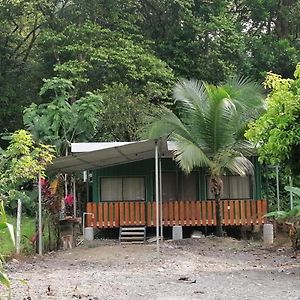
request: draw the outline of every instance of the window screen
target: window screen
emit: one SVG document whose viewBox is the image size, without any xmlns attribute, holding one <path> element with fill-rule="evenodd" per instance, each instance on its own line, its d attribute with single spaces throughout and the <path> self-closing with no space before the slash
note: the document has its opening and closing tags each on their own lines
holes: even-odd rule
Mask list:
<svg viewBox="0 0 300 300">
<path fill-rule="evenodd" d="M 191 201 L 195 201 L 197 198 L 197 173 L 193 172 L 189 174 L 188 175 L 183 172 L 179 172 L 179 200 Z"/>
<path fill-rule="evenodd" d="M 172 201 L 177 200 L 177 186 L 176 173 L 174 172 L 163 172 L 162 175 L 162 195 L 163 201 Z"/>
<path fill-rule="evenodd" d="M 223 192 L 221 196 L 222 199 L 247 199 L 251 198 L 250 183 L 251 177 L 249 176 L 235 176 L 229 175 L 227 176 L 223 176 L 221 177 L 223 181 Z M 210 177 L 207 177 L 207 191 L 208 199 L 214 199 L 214 195 L 211 193 L 210 188 Z"/>
<path fill-rule="evenodd" d="M 131 177 L 133 178 L 123 178 L 123 200 L 145 200 L 145 193 L 144 178 L 136 177 L 137 178 Z"/>
<path fill-rule="evenodd" d="M 122 178 L 101 178 L 101 200 L 104 201 L 113 201 L 122 200 Z"/>
<path fill-rule="evenodd" d="M 145 200 L 145 185 L 143 177 L 121 177 L 117 178 L 109 177 L 107 178 L 101 178 L 101 201 L 124 201 Z"/>
</svg>

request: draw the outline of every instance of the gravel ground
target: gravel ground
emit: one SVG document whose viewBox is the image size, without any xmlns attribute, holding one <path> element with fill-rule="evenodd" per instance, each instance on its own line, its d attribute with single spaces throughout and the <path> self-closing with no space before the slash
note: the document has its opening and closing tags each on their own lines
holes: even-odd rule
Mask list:
<svg viewBox="0 0 300 300">
<path fill-rule="evenodd" d="M 88 299 L 92 300 L 101 299 L 217 299 L 300 299 L 300 256 L 287 248 L 267 248 L 257 243 L 225 238 L 208 237 L 199 239 L 187 239 L 180 241 L 165 241 L 158 259 L 155 244 L 135 245 L 122 245 L 112 241 L 98 241 L 93 244 L 82 246 L 75 249 L 53 253 L 40 258 L 34 257 L 24 261 L 14 260 L 9 263 L 7 271 L 12 281 L 13 291 L 12 299 L 24 299 L 28 300 L 43 299 Z M 0 295 L 4 298 L 4 291 L 0 289 Z"/>
</svg>

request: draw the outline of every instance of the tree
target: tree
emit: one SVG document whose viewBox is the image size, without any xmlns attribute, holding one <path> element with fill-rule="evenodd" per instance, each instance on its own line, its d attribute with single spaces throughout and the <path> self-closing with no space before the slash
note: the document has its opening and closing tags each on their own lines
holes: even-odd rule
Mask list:
<svg viewBox="0 0 300 300">
<path fill-rule="evenodd" d="M 71 142 L 78 141 L 76 142 L 89 140 L 94 136 L 99 119 L 99 114 L 101 109 L 102 101 L 102 96 L 87 92 L 86 96 L 77 99 L 74 91 L 74 87 L 71 81 L 63 78 L 53 78 L 45 81 L 40 93 L 42 95 L 47 94 L 54 99 L 49 103 L 37 105 L 33 103 L 30 107 L 26 108 L 24 112 L 24 123 L 27 129 L 31 131 L 35 140 L 56 146 L 57 155 L 64 155 L 68 152 L 68 148 Z"/>
<path fill-rule="evenodd" d="M 298 64 L 294 73 L 295 79 L 283 79 L 280 75 L 269 73 L 265 81 L 265 86 L 271 90 L 267 98 L 267 110 L 261 117 L 251 124 L 249 129 L 246 133 L 246 137 L 256 145 L 261 162 L 268 164 L 277 165 L 279 164 L 285 167 L 295 175 L 299 175 L 300 171 L 299 152 L 300 154 L 300 87 L 300 64 Z"/>
<path fill-rule="evenodd" d="M 72 81 L 79 96 L 88 91 L 93 91 L 115 82 L 126 84 L 136 93 L 143 93 L 151 87 L 157 98 L 168 99 L 167 89 L 173 82 L 173 73 L 166 63 L 157 57 L 152 49 L 152 43 L 143 37 L 136 23 L 139 17 L 138 6 L 135 1 L 129 0 L 125 2 L 119 0 L 109 4 L 104 0 L 82 1 L 77 0 L 69 3 L 67 7 L 56 14 L 56 8 L 43 10 L 47 20 L 52 20 L 41 34 L 40 43 L 42 57 L 50 61 L 56 76 L 66 78 Z"/>
<path fill-rule="evenodd" d="M 177 77 L 196 78 L 215 83 L 219 83 L 240 70 L 245 62 L 245 41 L 238 22 L 236 22 L 233 12 L 229 9 L 232 5 L 232 1 L 224 0 L 220 1 L 176 0 L 150 0 L 146 1 L 140 1 L 140 10 L 143 17 L 140 22 L 140 25 L 143 35 L 156 42 L 153 46 L 155 53 L 171 67 Z"/>
<path fill-rule="evenodd" d="M 222 233 L 220 201 L 223 183 L 221 177 L 226 170 L 242 176 L 252 172 L 253 166 L 249 159 L 244 156 L 253 153 L 251 144 L 245 140 L 243 135 L 247 122 L 257 115 L 263 104 L 262 97 L 259 86 L 244 79 L 232 80 L 221 86 L 216 86 L 191 80 L 191 81 L 184 80 L 176 84 L 174 91 L 174 99 L 178 113 L 177 115 L 165 108 L 157 119 L 147 129 L 149 137 L 167 136 L 171 140 L 175 141 L 177 149 L 174 151 L 175 159 L 183 170 L 188 173 L 195 167 L 200 166 L 207 167 L 211 175 L 210 186 L 216 202 L 216 216 L 217 224 L 216 233 L 220 237 Z"/>
<path fill-rule="evenodd" d="M 53 153 L 54 151 L 51 146 L 34 142 L 31 134 L 24 130 L 19 130 L 8 137 L 9 141 L 9 145 L 7 149 L 1 151 L 0 156 L 0 200 L 7 199 L 11 201 L 20 198 L 27 198 L 27 195 L 22 190 L 22 186 L 29 181 L 35 181 L 39 173 L 43 176 L 47 165 L 50 164 L 54 157 Z"/>
<path fill-rule="evenodd" d="M 99 124 L 97 132 L 93 140 L 98 141 L 138 141 L 140 128 L 143 128 L 151 116 L 156 114 L 159 108 L 153 104 L 151 104 L 143 94 L 134 94 L 128 86 L 119 83 L 107 86 L 104 90 L 100 91 L 103 98 L 103 103 L 102 108 L 99 114 Z"/>
</svg>

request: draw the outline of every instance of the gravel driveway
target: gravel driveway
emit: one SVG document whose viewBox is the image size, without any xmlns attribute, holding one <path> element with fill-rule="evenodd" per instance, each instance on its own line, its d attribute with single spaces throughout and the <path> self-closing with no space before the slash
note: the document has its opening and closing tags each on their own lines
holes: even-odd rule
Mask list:
<svg viewBox="0 0 300 300">
<path fill-rule="evenodd" d="M 299 256 L 289 249 L 267 248 L 257 243 L 225 238 L 208 237 L 199 239 L 187 239 L 180 241 L 165 241 L 162 247 L 160 258 L 157 257 L 156 244 L 135 245 L 122 245 L 113 241 L 98 241 L 93 244 L 79 247 L 75 249 L 53 253 L 40 258 L 36 257 L 21 261 L 13 260 L 8 266 L 8 274 L 12 280 L 13 290 L 13 299 L 22 300 L 49 299 L 121 299 L 233 299 L 300 299 L 300 271 Z M 3 298 L 4 291 L 0 289 L 0 294 Z"/>
</svg>

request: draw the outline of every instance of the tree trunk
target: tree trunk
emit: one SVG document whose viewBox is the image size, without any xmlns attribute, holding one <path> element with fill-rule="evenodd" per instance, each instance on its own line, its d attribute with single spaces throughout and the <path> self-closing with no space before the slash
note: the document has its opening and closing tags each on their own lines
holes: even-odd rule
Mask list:
<svg viewBox="0 0 300 300">
<path fill-rule="evenodd" d="M 222 226 L 222 224 L 221 219 L 222 221 L 221 211 L 220 194 L 215 194 L 216 208 L 216 236 L 220 237 L 221 236 L 223 235 Z"/>
<path fill-rule="evenodd" d="M 223 235 L 222 226 L 222 222 L 221 205 L 220 201 L 223 188 L 223 182 L 220 176 L 213 176 L 211 179 L 211 191 L 214 195 L 216 204 L 216 236 L 221 236 Z"/>
</svg>

